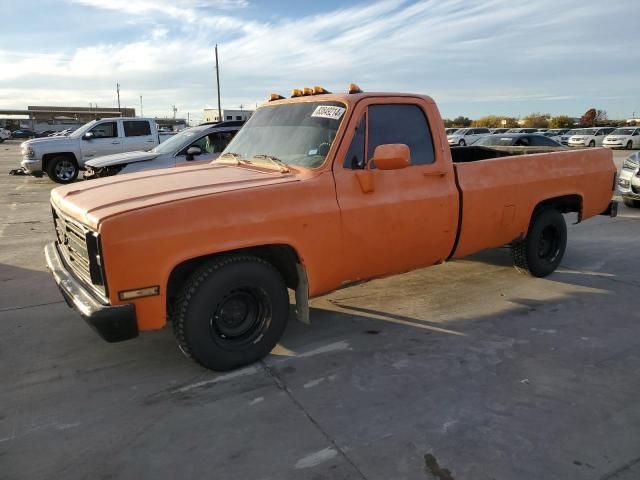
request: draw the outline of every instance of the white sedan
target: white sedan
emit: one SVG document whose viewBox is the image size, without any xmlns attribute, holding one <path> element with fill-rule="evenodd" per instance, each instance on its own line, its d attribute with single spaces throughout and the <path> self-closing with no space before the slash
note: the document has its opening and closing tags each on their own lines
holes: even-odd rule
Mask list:
<svg viewBox="0 0 640 480">
<path fill-rule="evenodd" d="M 612 127 L 597 127 L 595 128 L 586 128 L 581 130 L 578 134 L 571 136 L 568 140 L 568 145 L 571 147 L 591 147 L 602 146 L 605 137 L 615 129 Z"/>
<path fill-rule="evenodd" d="M 449 145 L 454 146 L 463 146 L 470 145 L 480 138 L 492 134 L 488 128 L 462 128 L 447 136 L 448 141 Z"/>
<path fill-rule="evenodd" d="M 0 128 L 0 143 L 4 142 L 4 140 L 7 140 L 11 138 L 11 132 L 8 130 L 1 127 Z"/>
<path fill-rule="evenodd" d="M 617 148 L 636 149 L 640 148 L 640 128 L 629 127 L 631 128 L 619 128 L 615 130 L 610 134 L 606 136 L 603 142 L 603 146 L 611 148 Z"/>
</svg>

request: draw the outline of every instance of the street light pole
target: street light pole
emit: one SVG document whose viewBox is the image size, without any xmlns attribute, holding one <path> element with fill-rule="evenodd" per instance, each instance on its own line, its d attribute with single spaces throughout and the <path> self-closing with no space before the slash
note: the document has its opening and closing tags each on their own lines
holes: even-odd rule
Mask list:
<svg viewBox="0 0 640 480">
<path fill-rule="evenodd" d="M 118 110 L 120 113 L 121 114 L 120 99 L 120 86 L 118 82 L 117 85 L 117 94 L 118 106 Z"/>
<path fill-rule="evenodd" d="M 218 53 L 218 47 L 216 43 L 215 47 L 216 75 L 217 85 L 217 89 L 218 111 L 218 117 L 219 121 L 222 121 L 221 109 L 220 90 L 219 70 Z"/>
</svg>

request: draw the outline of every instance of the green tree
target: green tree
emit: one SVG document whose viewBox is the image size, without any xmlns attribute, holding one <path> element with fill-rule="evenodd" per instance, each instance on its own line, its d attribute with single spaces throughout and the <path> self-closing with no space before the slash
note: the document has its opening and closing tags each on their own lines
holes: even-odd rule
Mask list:
<svg viewBox="0 0 640 480">
<path fill-rule="evenodd" d="M 574 122 L 572 118 L 566 115 L 561 115 L 553 117 L 549 121 L 549 128 L 559 129 L 564 128 L 571 128 L 574 126 Z"/>
<path fill-rule="evenodd" d="M 471 126 L 472 121 L 468 117 L 460 116 L 459 116 L 454 119 L 453 120 L 453 126 L 463 127 L 467 127 Z"/>
<path fill-rule="evenodd" d="M 550 115 L 548 114 L 536 113 L 532 113 L 524 117 L 524 127 L 533 128 L 548 128 Z"/>
<path fill-rule="evenodd" d="M 518 126 L 516 119 L 512 117 L 508 117 L 493 115 L 488 115 L 477 119 L 472 122 L 472 126 L 476 127 L 480 127 L 495 128 L 504 127 L 513 128 Z M 505 122 L 503 125 L 503 120 Z"/>
</svg>

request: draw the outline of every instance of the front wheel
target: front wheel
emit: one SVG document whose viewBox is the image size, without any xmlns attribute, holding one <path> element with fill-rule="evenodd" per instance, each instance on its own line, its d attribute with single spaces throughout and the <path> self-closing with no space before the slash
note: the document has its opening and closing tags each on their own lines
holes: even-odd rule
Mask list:
<svg viewBox="0 0 640 480">
<path fill-rule="evenodd" d="M 567 238 L 567 232 L 566 223 L 563 216 L 557 209 L 547 208 L 535 214 L 530 225 L 526 238 L 513 242 L 511 246 L 514 265 L 518 271 L 537 277 L 544 277 L 556 270 L 562 259 L 566 248 Z"/>
<path fill-rule="evenodd" d="M 229 370 L 258 361 L 269 353 L 278 342 L 287 324 L 289 309 L 288 293 L 281 275 L 271 264 L 257 257 L 237 255 L 218 258 L 207 263 L 190 276 L 171 310 L 171 318 L 177 340 L 182 351 L 206 368 L 219 371 Z"/>
<path fill-rule="evenodd" d="M 591 141 L 590 141 L 588 146 L 592 148 L 595 147 L 596 144 L 594 140 L 593 140 Z"/>
<path fill-rule="evenodd" d="M 73 182 L 77 178 L 79 170 L 75 161 L 76 160 L 66 156 L 59 156 L 50 160 L 47 166 L 47 173 L 50 179 L 58 183 L 65 184 Z"/>
<path fill-rule="evenodd" d="M 462 146 L 466 146 L 466 143 L 464 139 L 463 139 L 459 141 L 459 146 L 464 147 Z"/>
<path fill-rule="evenodd" d="M 633 149 L 633 142 L 630 140 L 629 140 L 626 145 L 626 149 L 629 150 Z"/>
</svg>

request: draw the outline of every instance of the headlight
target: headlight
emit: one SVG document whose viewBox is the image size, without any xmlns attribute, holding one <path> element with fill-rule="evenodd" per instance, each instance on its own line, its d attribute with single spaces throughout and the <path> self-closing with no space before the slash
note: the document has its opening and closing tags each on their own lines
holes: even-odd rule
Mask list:
<svg viewBox="0 0 640 480">
<path fill-rule="evenodd" d="M 639 163 L 637 159 L 633 158 L 629 158 L 625 159 L 623 163 L 623 167 L 624 169 L 633 170 L 637 169 L 639 167 Z"/>
<path fill-rule="evenodd" d="M 32 147 L 28 146 L 29 147 L 22 147 L 22 155 L 28 158 L 33 158 L 35 155 L 35 153 Z"/>
</svg>

